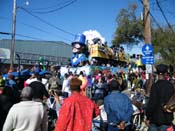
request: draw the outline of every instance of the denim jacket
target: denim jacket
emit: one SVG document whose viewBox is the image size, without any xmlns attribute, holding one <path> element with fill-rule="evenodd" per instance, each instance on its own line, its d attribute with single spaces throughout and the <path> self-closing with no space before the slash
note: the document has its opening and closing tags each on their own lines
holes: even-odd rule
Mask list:
<svg viewBox="0 0 175 131">
<path fill-rule="evenodd" d="M 116 124 L 122 121 L 129 122 L 133 113 L 133 110 L 131 100 L 126 95 L 121 93 L 118 91 L 114 91 L 109 94 L 109 95 L 105 97 L 104 102 L 104 107 L 107 114 L 108 123 L 114 123 Z"/>
</svg>

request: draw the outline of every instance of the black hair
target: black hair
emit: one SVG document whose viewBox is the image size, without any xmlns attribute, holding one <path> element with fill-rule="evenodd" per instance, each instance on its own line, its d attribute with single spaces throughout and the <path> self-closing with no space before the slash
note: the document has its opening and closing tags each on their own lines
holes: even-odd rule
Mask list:
<svg viewBox="0 0 175 131">
<path fill-rule="evenodd" d="M 68 78 L 69 76 L 66 72 L 64 75 L 65 78 Z"/>
<path fill-rule="evenodd" d="M 157 71 L 158 76 L 159 75 L 164 74 L 168 72 L 168 66 L 164 64 L 160 64 L 158 65 L 157 65 L 156 69 Z"/>
<path fill-rule="evenodd" d="M 84 75 L 83 71 L 80 71 L 80 75 Z"/>
<path fill-rule="evenodd" d="M 117 80 L 111 80 L 108 85 L 110 91 L 119 90 L 119 84 Z"/>
<path fill-rule="evenodd" d="M 106 80 L 107 79 L 103 76 L 101 79 L 101 80 L 103 84 Z"/>
</svg>

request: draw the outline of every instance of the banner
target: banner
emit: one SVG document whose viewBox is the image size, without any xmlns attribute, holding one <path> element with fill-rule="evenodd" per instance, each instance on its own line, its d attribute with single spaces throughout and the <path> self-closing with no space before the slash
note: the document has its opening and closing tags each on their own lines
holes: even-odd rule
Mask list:
<svg viewBox="0 0 175 131">
<path fill-rule="evenodd" d="M 0 48 L 0 59 L 10 59 L 10 50 L 5 48 Z"/>
<path fill-rule="evenodd" d="M 120 67 L 114 67 L 98 66 L 84 66 L 82 67 L 71 67 L 73 68 L 62 67 L 60 68 L 61 76 L 64 76 L 65 73 L 73 72 L 71 73 L 75 74 L 79 74 L 81 70 L 82 71 L 87 75 L 92 75 L 96 74 L 95 75 L 99 73 L 100 72 L 104 72 L 102 73 L 107 75 L 110 74 L 115 74 L 121 72 L 128 73 L 129 69 L 128 68 Z"/>
</svg>

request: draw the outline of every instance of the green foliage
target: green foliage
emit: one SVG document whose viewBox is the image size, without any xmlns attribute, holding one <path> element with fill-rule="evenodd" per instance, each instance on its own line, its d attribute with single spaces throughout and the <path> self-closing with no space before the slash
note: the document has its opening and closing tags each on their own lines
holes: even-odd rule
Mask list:
<svg viewBox="0 0 175 131">
<path fill-rule="evenodd" d="M 121 9 L 121 10 L 118 15 L 116 19 L 116 21 L 118 25 L 118 27 L 115 32 L 113 42 L 112 40 L 113 45 L 128 44 L 126 45 L 136 44 L 141 41 L 142 41 L 144 37 L 143 36 L 143 32 L 144 30 L 143 25 L 143 21 L 140 20 L 140 18 L 137 18 L 135 13 L 137 8 L 137 5 L 135 4 L 131 4 L 128 9 Z"/>
<path fill-rule="evenodd" d="M 155 51 L 155 53 L 160 53 L 162 58 L 163 58 L 163 62 L 169 64 L 175 64 L 175 56 L 174 58 L 175 54 L 175 33 L 167 27 L 165 27 L 161 29 L 152 29 L 152 43 L 154 47 Z"/>
<path fill-rule="evenodd" d="M 114 34 L 114 38 L 112 41 L 113 45 L 119 45 L 124 44 L 128 46 L 132 47 L 133 44 L 137 44 L 142 41 L 144 41 L 144 25 L 143 21 L 139 18 L 136 17 L 137 4 L 131 4 L 128 9 L 121 9 L 116 19 L 117 26 L 116 30 Z M 168 64 L 174 64 L 175 66 L 175 28 L 174 30 L 173 28 L 174 32 L 170 29 L 167 27 L 162 27 L 162 29 L 156 28 L 155 28 L 152 23 L 151 35 L 152 41 L 151 41 L 154 47 L 155 53 L 159 53 L 162 58 L 161 62 Z"/>
</svg>

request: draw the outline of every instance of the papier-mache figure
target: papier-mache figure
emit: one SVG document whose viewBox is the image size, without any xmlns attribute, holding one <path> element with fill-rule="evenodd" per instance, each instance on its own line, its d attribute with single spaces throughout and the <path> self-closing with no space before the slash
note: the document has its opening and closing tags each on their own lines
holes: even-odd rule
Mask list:
<svg viewBox="0 0 175 131">
<path fill-rule="evenodd" d="M 71 59 L 71 63 L 73 67 L 81 66 L 85 65 L 84 64 L 87 60 L 87 59 L 86 55 L 84 51 L 86 48 L 86 43 L 85 45 L 86 40 L 86 36 L 83 34 L 79 34 L 75 36 L 75 39 L 72 43 L 72 50 L 73 54 Z"/>
</svg>

